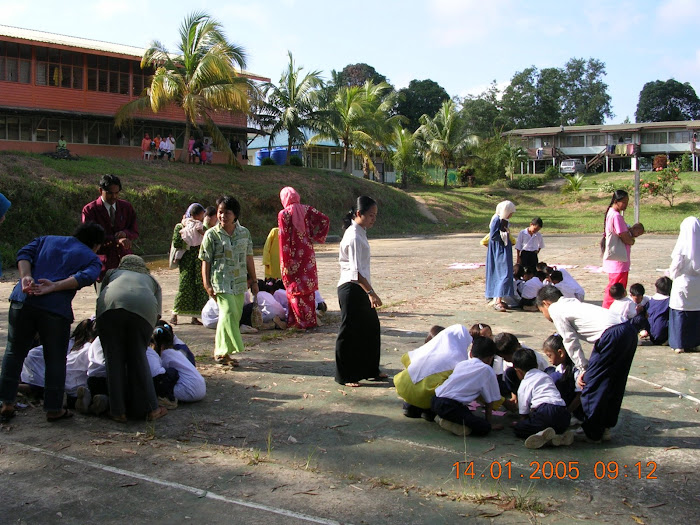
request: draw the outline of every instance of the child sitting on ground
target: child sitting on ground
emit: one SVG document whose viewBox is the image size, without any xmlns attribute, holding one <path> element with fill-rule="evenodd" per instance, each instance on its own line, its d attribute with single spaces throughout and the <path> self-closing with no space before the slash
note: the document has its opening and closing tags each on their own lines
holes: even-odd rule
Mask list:
<svg viewBox="0 0 700 525">
<path fill-rule="evenodd" d="M 173 348 L 174 340 L 173 332 L 167 327 L 160 326 L 155 328 L 152 338 L 154 349 L 160 356 L 162 362 L 162 366 L 166 369 L 172 368 L 178 371 L 179 377 L 173 388 L 173 392 L 176 399 L 181 402 L 193 402 L 202 400 L 206 394 L 206 387 L 205 380 L 197 370 L 182 353 Z"/>
<path fill-rule="evenodd" d="M 635 303 L 636 307 L 636 312 L 637 314 L 641 313 L 646 310 L 646 306 L 648 305 L 650 298 L 649 296 L 645 295 L 645 290 L 644 286 L 640 283 L 635 283 L 630 286 L 629 295 L 630 299 Z"/>
<path fill-rule="evenodd" d="M 551 378 L 544 372 L 537 369 L 537 361 L 534 350 L 528 349 L 518 349 L 513 356 L 513 366 L 521 381 L 518 391 L 518 402 L 521 419 L 513 424 L 516 436 L 520 438 L 525 438 L 525 447 L 529 449 L 538 449 L 550 442 L 556 446 L 573 444 L 574 433 L 567 430 L 569 426 L 571 417 L 565 403 Z"/>
<path fill-rule="evenodd" d="M 622 283 L 616 283 L 609 287 L 609 294 L 613 301 L 609 308 L 610 312 L 616 314 L 621 318 L 621 322 L 634 318 L 637 314 L 636 304 L 631 298 L 627 297 L 626 289 Z"/>
<path fill-rule="evenodd" d="M 576 382 L 579 372 L 571 359 L 567 353 L 561 336 L 557 334 L 553 334 L 547 338 L 543 344 L 543 352 L 549 361 L 550 365 L 545 371 L 552 379 L 566 405 L 569 412 L 575 414 L 578 423 L 583 420 L 584 416 L 581 406 L 580 399 L 581 388 Z"/>
<path fill-rule="evenodd" d="M 496 335 L 494 339 L 496 346 L 496 356 L 494 359 L 493 367 L 499 381 L 499 388 L 503 397 L 507 400 L 506 407 L 512 410 L 515 408 L 516 396 L 520 384 L 520 380 L 512 367 L 512 361 L 515 351 L 521 348 L 529 348 L 520 343 L 516 336 L 511 333 L 503 332 Z M 544 371 L 548 366 L 548 362 L 545 356 L 535 351 L 538 367 L 537 368 Z"/>
<path fill-rule="evenodd" d="M 431 409 L 436 414 L 435 419 L 440 427 L 458 436 L 466 436 L 472 434 L 479 436 L 487 435 L 491 430 L 500 430 L 504 426 L 491 423 L 493 404 L 501 399 L 497 380 L 492 365 L 496 349 L 495 344 L 490 338 L 480 337 L 474 340 L 469 355 L 469 359 L 457 363 L 452 373 L 446 381 L 435 390 L 435 394 L 431 402 Z M 478 399 L 482 400 L 485 405 L 485 419 L 474 415 L 467 405 Z"/>
<path fill-rule="evenodd" d="M 405 369 L 394 377 L 394 382 L 397 394 L 404 400 L 403 407 L 403 412 L 406 417 L 413 418 L 422 417 L 427 420 L 432 421 L 434 417 L 430 409 L 433 396 L 436 388 L 442 384 L 451 374 L 457 363 L 468 359 L 468 349 L 472 339 L 464 326 L 458 324 L 450 326 L 439 332 L 424 344 L 418 348 L 403 355 L 401 361 Z"/>
<path fill-rule="evenodd" d="M 85 414 L 91 413 L 95 415 L 100 415 L 109 409 L 109 396 L 106 372 L 106 367 L 103 349 L 101 343 L 100 338 L 96 337 L 89 346 L 88 351 L 87 386 L 82 386 L 77 389 L 77 398 L 75 407 L 78 412 Z"/>
<path fill-rule="evenodd" d="M 669 304 L 672 281 L 669 277 L 664 276 L 658 279 L 655 284 L 656 292 L 649 300 L 646 309 L 648 319 L 640 336 L 644 337 L 647 336 L 654 345 L 665 345 L 668 341 L 669 319 Z"/>
<path fill-rule="evenodd" d="M 583 302 L 585 297 L 585 291 L 577 281 L 569 274 L 569 278 L 565 279 L 561 270 L 552 270 L 549 274 L 549 282 L 562 292 L 563 297 L 568 298 L 575 298 Z"/>
<path fill-rule="evenodd" d="M 535 305 L 535 299 L 539 290 L 543 285 L 543 281 L 546 276 L 543 272 L 538 272 L 532 267 L 525 267 L 523 273 L 523 279 L 518 282 L 517 289 L 521 299 L 520 305 L 524 311 L 529 311 L 534 312 L 538 311 Z"/>
<path fill-rule="evenodd" d="M 477 337 L 481 337 L 492 338 L 492 330 L 489 324 L 482 323 L 473 324 L 469 330 L 469 334 L 473 340 L 477 338 Z"/>
<path fill-rule="evenodd" d="M 530 225 L 519 233 L 515 244 L 516 254 L 516 262 L 521 264 L 526 267 L 530 267 L 535 268 L 538 262 L 538 255 L 541 249 L 545 247 L 542 236 L 539 232 L 543 226 L 543 222 L 541 218 L 537 217 L 531 220 Z"/>
</svg>

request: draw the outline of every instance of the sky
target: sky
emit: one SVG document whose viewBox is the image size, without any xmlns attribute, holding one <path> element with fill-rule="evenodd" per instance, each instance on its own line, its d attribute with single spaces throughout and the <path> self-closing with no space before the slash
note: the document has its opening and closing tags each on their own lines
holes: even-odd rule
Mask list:
<svg viewBox="0 0 700 525">
<path fill-rule="evenodd" d="M 30 1 L 0 0 L 0 24 L 142 47 L 157 39 L 174 52 L 177 45 L 178 29 L 185 16 L 198 8 L 220 21 L 229 40 L 247 50 L 247 70 L 277 82 L 288 61 L 287 50 L 291 51 L 297 64 L 308 70 L 319 70 L 327 80 L 331 70 L 341 71 L 348 64 L 367 62 L 399 89 L 408 85 L 411 80 L 431 79 L 441 85 L 452 96 L 482 93 L 494 79 L 500 87 L 505 87 L 515 73 L 529 67 L 563 67 L 570 58 L 595 58 L 606 63 L 606 78 L 615 116 L 605 123 L 621 123 L 627 116 L 633 122 L 640 91 L 646 82 L 673 79 L 700 89 L 700 42 L 695 29 L 698 0 L 586 0 L 579 2 L 556 0 L 352 0 L 199 0 L 193 1 L 93 0 L 36 0 Z"/>
</svg>

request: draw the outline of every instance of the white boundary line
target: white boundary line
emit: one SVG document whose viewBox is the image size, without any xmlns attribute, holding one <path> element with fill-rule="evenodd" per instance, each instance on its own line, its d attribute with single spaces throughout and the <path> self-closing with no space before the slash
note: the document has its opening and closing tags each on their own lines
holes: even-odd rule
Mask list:
<svg viewBox="0 0 700 525">
<path fill-rule="evenodd" d="M 340 522 L 329 519 L 317 517 L 296 512 L 281 508 L 241 500 L 225 496 L 194 487 L 182 484 L 159 479 L 154 477 L 98 463 L 77 458 L 64 454 L 12 441 L 6 443 L 31 451 L 96 469 L 140 480 L 159 485 L 177 489 L 193 494 L 200 498 L 207 498 L 283 516 L 298 519 L 312 523 L 327 525 L 341 525 Z"/>
<path fill-rule="evenodd" d="M 656 387 L 654 388 L 659 388 L 679 396 L 680 397 L 694 402 L 700 404 L 700 399 L 682 393 L 659 384 L 657 384 L 647 380 L 630 375 L 627 377 L 641 382 Z"/>
</svg>

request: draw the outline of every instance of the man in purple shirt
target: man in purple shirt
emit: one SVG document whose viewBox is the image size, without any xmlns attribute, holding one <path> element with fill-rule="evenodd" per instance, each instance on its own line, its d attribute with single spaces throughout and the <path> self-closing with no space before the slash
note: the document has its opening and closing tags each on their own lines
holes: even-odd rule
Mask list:
<svg viewBox="0 0 700 525">
<path fill-rule="evenodd" d="M 103 265 L 98 281 L 101 281 L 107 270 L 117 267 L 122 257 L 132 253 L 132 243 L 139 235 L 134 209 L 128 201 L 119 199 L 118 196 L 122 189 L 122 185 L 118 176 L 107 174 L 101 178 L 99 185 L 100 191 L 100 197 L 84 206 L 82 213 L 82 223 L 93 222 L 102 226 L 105 232 L 105 239 L 103 245 L 97 253 Z"/>
<path fill-rule="evenodd" d="M 71 417 L 71 413 L 63 408 L 63 402 L 66 368 L 66 359 L 73 313 L 71 304 L 77 289 L 94 283 L 99 276 L 102 265 L 96 253 L 104 239 L 104 230 L 97 223 L 80 224 L 73 237 L 57 236 L 38 237 L 18 251 L 17 260 L 20 277 L 10 296 L 11 303 L 8 318 L 8 338 L 0 375 L 0 421 L 7 422 L 15 415 L 15 399 L 23 363 L 38 333 L 42 344 L 46 368 L 44 398 L 44 409 L 49 422 Z"/>
</svg>

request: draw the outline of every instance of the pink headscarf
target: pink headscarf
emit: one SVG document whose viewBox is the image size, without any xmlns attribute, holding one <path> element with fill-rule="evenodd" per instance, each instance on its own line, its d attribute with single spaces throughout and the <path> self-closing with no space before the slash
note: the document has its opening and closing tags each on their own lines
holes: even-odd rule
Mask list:
<svg viewBox="0 0 700 525">
<path fill-rule="evenodd" d="M 281 202 L 284 207 L 285 211 L 289 212 L 291 216 L 293 226 L 300 232 L 305 232 L 305 219 L 306 209 L 300 202 L 300 197 L 294 188 L 287 186 L 282 189 L 280 193 Z"/>
</svg>

